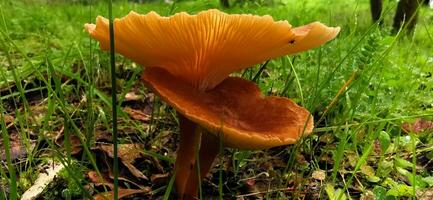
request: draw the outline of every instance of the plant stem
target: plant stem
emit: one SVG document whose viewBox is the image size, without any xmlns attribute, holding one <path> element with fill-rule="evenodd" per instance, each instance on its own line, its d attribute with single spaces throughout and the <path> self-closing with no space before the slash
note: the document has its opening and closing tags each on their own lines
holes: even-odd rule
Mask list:
<svg viewBox="0 0 433 200">
<path fill-rule="evenodd" d="M 109 0 L 109 21 L 110 43 L 110 55 L 111 77 L 111 82 L 112 86 L 111 90 L 112 96 L 112 129 L 113 135 L 114 151 L 113 155 L 114 159 L 113 169 L 114 173 L 114 187 L 113 192 L 114 200 L 118 200 L 118 170 L 119 172 L 118 160 L 117 129 L 117 109 L 116 84 L 115 61 L 115 55 L 114 32 L 114 27 L 112 13 L 112 0 Z"/>
</svg>

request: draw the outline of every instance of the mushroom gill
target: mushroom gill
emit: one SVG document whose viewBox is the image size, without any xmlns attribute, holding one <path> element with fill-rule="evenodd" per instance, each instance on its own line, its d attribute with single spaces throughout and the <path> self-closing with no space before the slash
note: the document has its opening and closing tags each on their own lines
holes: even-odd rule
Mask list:
<svg viewBox="0 0 433 200">
<path fill-rule="evenodd" d="M 231 73 L 244 69 L 273 58 L 295 53 L 319 46 L 335 37 L 339 33 L 339 28 L 330 28 L 318 22 L 314 22 L 304 26 L 294 28 L 286 21 L 275 21 L 269 16 L 258 16 L 247 14 L 227 14 L 215 9 L 200 12 L 196 15 L 190 15 L 184 12 L 178 13 L 170 17 L 162 17 L 153 11 L 143 15 L 132 12 L 120 19 L 115 19 L 114 23 L 116 50 L 117 52 L 146 67 L 158 67 L 163 68 L 178 78 L 201 90 L 208 90 L 213 88 L 221 82 Z M 100 41 L 101 50 L 109 50 L 109 39 L 108 20 L 98 15 L 96 25 L 86 23 L 85 27 L 92 37 Z"/>
</svg>

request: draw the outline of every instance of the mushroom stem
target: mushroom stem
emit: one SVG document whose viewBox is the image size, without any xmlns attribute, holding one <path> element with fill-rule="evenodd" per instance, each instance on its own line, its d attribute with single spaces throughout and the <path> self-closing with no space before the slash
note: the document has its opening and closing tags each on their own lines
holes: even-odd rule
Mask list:
<svg viewBox="0 0 433 200">
<path fill-rule="evenodd" d="M 196 199 L 197 193 L 197 187 L 199 183 L 207 174 L 210 170 L 215 159 L 219 152 L 220 147 L 220 143 L 218 137 L 210 133 L 206 133 L 204 130 L 201 137 L 201 141 L 199 155 L 199 159 L 194 166 L 193 173 L 191 173 L 187 183 L 187 186 L 185 191 L 186 199 Z M 198 171 L 200 171 L 200 176 L 198 176 Z"/>
<path fill-rule="evenodd" d="M 175 185 L 179 198 L 183 199 L 187 185 L 186 185 L 196 162 L 196 155 L 195 150 L 200 141 L 201 134 L 197 131 L 199 131 L 198 126 L 193 122 L 184 117 L 183 115 L 179 114 L 180 128 L 180 139 L 175 165 L 176 176 L 175 179 Z"/>
<path fill-rule="evenodd" d="M 179 114 L 180 124 L 180 143 L 177 152 L 177 156 L 175 166 L 176 173 L 175 182 L 176 190 L 180 199 L 190 200 L 191 199 L 197 199 L 197 192 L 199 180 L 203 179 L 209 171 L 215 158 L 219 152 L 219 141 L 217 137 L 210 133 L 206 133 L 201 127 L 184 117 L 183 115 Z M 199 155 L 199 159 L 197 161 L 197 151 Z M 200 176 L 198 176 L 198 171 L 200 171 Z"/>
</svg>

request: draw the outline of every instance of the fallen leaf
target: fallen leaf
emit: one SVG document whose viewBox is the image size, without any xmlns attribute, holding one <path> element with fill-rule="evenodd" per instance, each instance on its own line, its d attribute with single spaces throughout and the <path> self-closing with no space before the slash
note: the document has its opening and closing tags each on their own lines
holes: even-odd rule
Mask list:
<svg viewBox="0 0 433 200">
<path fill-rule="evenodd" d="M 133 119 L 145 122 L 149 121 L 151 118 L 151 116 L 150 115 L 138 110 L 133 109 L 129 107 L 126 107 L 122 110 L 126 113 Z"/>
<path fill-rule="evenodd" d="M 81 152 L 82 148 L 80 139 L 75 135 L 71 135 L 73 134 L 69 135 L 69 141 L 71 150 L 70 151 L 71 155 L 75 155 Z M 55 137 L 55 142 L 58 146 L 62 146 L 66 149 L 66 145 L 64 143 L 64 138 L 65 140 L 64 133 L 64 127 L 62 126 L 61 128 L 57 133 Z"/>
<path fill-rule="evenodd" d="M 121 171 L 120 174 L 118 176 L 118 180 L 127 182 L 133 184 L 131 185 L 135 185 L 138 189 L 139 188 L 143 189 L 148 188 L 142 185 L 139 185 L 139 184 L 124 177 L 123 178 Z M 114 176 L 111 169 L 109 171 L 109 178 L 112 180 L 114 180 Z"/>
<path fill-rule="evenodd" d="M 16 132 L 12 132 L 9 134 L 9 138 L 10 152 L 11 160 L 14 160 L 20 158 L 24 158 L 27 154 L 26 148 L 25 147 L 22 141 L 20 136 Z M 4 146 L 3 141 L 4 140 L 0 139 L 0 159 L 4 161 L 5 159 L 6 161 L 6 154 Z"/>
<path fill-rule="evenodd" d="M 326 177 L 326 172 L 323 170 L 318 169 L 320 170 L 315 170 L 312 174 L 312 178 L 316 179 L 317 180 L 324 181 Z"/>
<path fill-rule="evenodd" d="M 151 159 L 153 164 L 159 171 L 159 172 L 163 172 L 165 171 L 163 166 L 161 165 L 160 160 L 154 157 L 149 158 Z"/>
<path fill-rule="evenodd" d="M 109 164 L 113 164 L 111 163 L 109 163 L 105 158 L 103 161 L 107 167 L 108 174 L 108 178 L 105 173 L 104 175 L 103 173 L 105 181 L 112 183 L 113 183 L 114 178 L 112 166 Z M 124 177 L 124 173 L 123 175 L 124 170 L 120 169 L 118 176 L 118 180 L 121 181 L 127 182 L 131 184 L 136 186 L 136 187 L 141 189 L 145 189 L 147 187 L 138 184 L 133 181 L 130 180 Z M 103 157 L 105 157 L 104 155 Z"/>
<path fill-rule="evenodd" d="M 143 145 L 137 144 L 119 144 L 118 147 L 118 157 L 121 161 L 129 170 L 133 175 L 139 178 L 146 179 L 148 179 L 145 175 L 132 164 L 136 159 L 142 157 L 140 149 L 144 149 Z M 114 154 L 113 152 L 114 150 L 113 145 L 100 145 L 98 148 L 103 151 L 107 153 L 109 157 L 114 158 Z"/>
<path fill-rule="evenodd" d="M 144 193 L 148 193 L 151 191 L 148 189 L 120 189 L 119 187 L 118 192 L 118 199 L 129 196 L 135 194 Z M 114 199 L 114 193 L 113 191 L 109 191 L 109 192 L 100 193 L 94 196 L 93 195 L 94 200 L 103 200 L 110 199 L 110 200 Z"/>
<path fill-rule="evenodd" d="M 7 115 L 7 114 L 3 116 L 4 118 L 5 124 L 7 125 L 14 122 L 14 117 L 10 115 Z"/>
<path fill-rule="evenodd" d="M 96 171 L 89 171 L 87 174 L 89 179 L 90 179 L 92 183 L 93 183 L 97 186 L 99 186 L 103 185 L 109 187 L 112 191 L 114 187 L 114 184 L 110 183 L 112 182 L 108 180 L 107 179 L 102 173 L 100 177 Z"/>
<path fill-rule="evenodd" d="M 146 179 L 148 179 L 143 173 L 130 163 L 121 162 L 129 169 L 129 170 L 133 175 L 139 178 Z"/>
<path fill-rule="evenodd" d="M 111 142 L 112 140 L 112 134 L 110 132 L 106 130 L 96 129 L 94 132 L 94 137 L 95 141 L 104 141 Z"/>
<path fill-rule="evenodd" d="M 158 183 L 167 182 L 170 176 L 170 173 L 165 173 L 163 174 L 155 174 L 151 175 L 150 179 L 152 183 L 155 183 L 153 184 Z"/>
<path fill-rule="evenodd" d="M 118 157 L 124 162 L 132 162 L 136 159 L 140 157 L 141 157 L 141 153 L 140 149 L 142 149 L 144 148 L 142 144 L 119 144 L 118 147 Z M 114 149 L 113 145 L 100 145 L 99 148 L 100 149 L 105 152 L 112 158 L 114 157 L 114 152 L 113 154 Z"/>
<path fill-rule="evenodd" d="M 402 127 L 403 131 L 404 131 L 407 133 L 411 132 L 416 133 L 421 133 L 427 131 L 433 131 L 433 121 L 429 121 L 424 119 L 418 118 L 412 123 L 407 122 L 403 123 L 401 127 Z"/>
<path fill-rule="evenodd" d="M 112 190 L 113 190 L 114 186 L 112 179 L 114 179 L 110 168 L 108 176 L 107 174 L 101 174 L 101 176 L 100 177 L 96 171 L 89 171 L 87 175 L 88 177 L 95 186 L 106 186 Z M 132 184 L 136 186 L 142 190 L 150 191 L 151 189 L 148 187 L 143 186 L 138 184 L 123 177 L 119 175 L 118 178 L 118 180 L 127 182 Z M 123 187 L 118 187 L 121 188 Z"/>
</svg>

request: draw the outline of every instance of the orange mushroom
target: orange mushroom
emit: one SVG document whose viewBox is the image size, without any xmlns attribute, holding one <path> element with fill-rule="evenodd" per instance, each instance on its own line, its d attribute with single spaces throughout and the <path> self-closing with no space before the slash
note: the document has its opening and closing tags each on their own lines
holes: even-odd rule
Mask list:
<svg viewBox="0 0 433 200">
<path fill-rule="evenodd" d="M 125 17 L 114 21 L 116 51 L 145 67 L 142 77 L 143 82 L 166 102 L 177 110 L 180 120 L 180 141 L 175 165 L 176 175 L 175 186 L 180 199 L 196 199 L 198 180 L 206 175 L 219 151 L 220 141 L 227 147 L 252 150 L 267 148 L 295 143 L 301 136 L 311 133 L 313 128 L 313 119 L 309 112 L 285 97 L 264 97 L 253 82 L 239 78 L 228 76 L 233 72 L 241 70 L 271 59 L 316 47 L 334 38 L 339 33 L 339 28 L 328 27 L 318 22 L 294 28 L 286 21 L 275 21 L 269 16 L 259 16 L 244 14 L 228 14 L 212 9 L 193 15 L 182 12 L 169 17 L 162 17 L 153 12 L 143 15 L 132 12 Z M 101 49 L 109 50 L 109 35 L 108 20 L 102 17 L 97 17 L 96 25 L 87 23 L 85 27 L 91 36 L 100 42 Z M 198 159 L 196 154 L 198 149 Z"/>
</svg>

